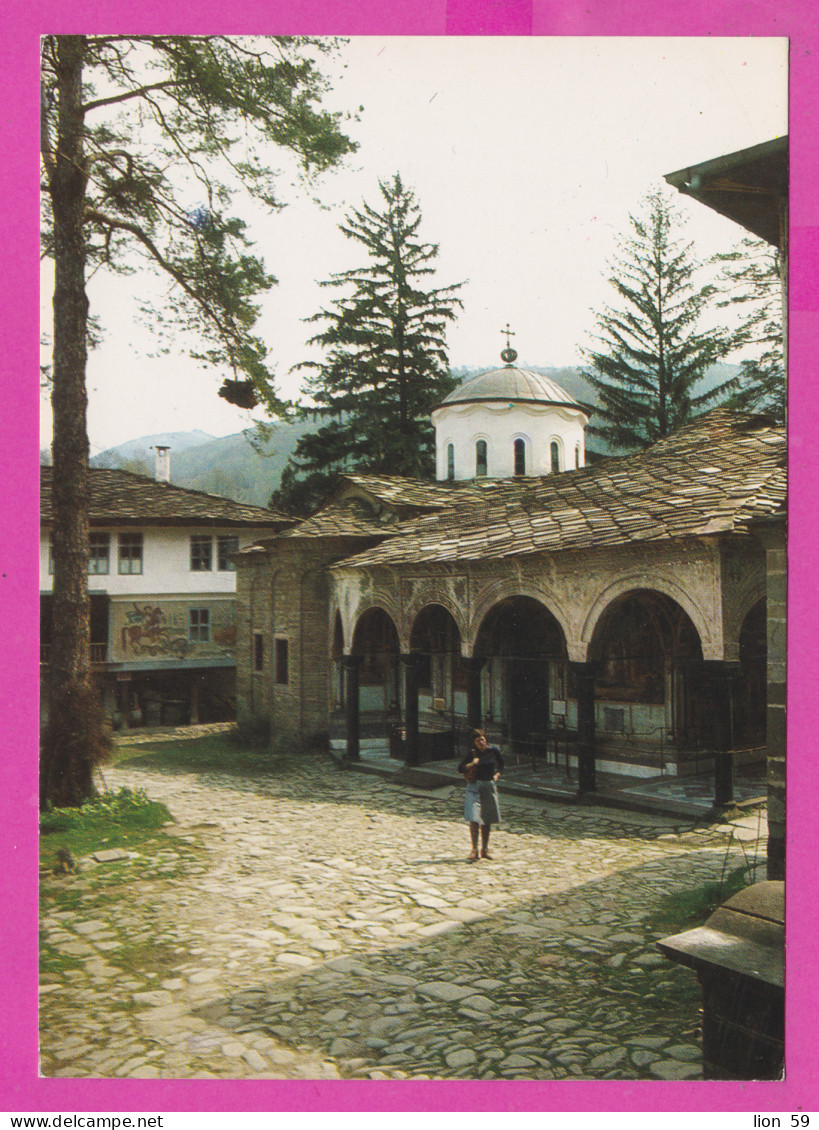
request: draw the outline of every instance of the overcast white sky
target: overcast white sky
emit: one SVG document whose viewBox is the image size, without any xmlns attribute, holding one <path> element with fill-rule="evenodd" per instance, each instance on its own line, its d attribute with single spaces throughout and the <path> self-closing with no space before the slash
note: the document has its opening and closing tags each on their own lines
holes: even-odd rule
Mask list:
<svg viewBox="0 0 819 1130">
<path fill-rule="evenodd" d="M 333 296 L 316 285 L 334 272 L 362 263 L 364 249 L 343 237 L 337 227 L 349 207 L 379 200 L 377 181 L 398 172 L 415 190 L 425 216 L 421 236 L 440 245 L 437 285 L 469 280 L 461 292 L 464 308 L 448 335 L 450 364 L 494 368 L 504 341 L 500 332 L 509 321 L 521 366 L 573 365 L 594 328 L 594 311 L 612 298 L 605 267 L 641 198 L 669 172 L 787 133 L 787 43 L 785 39 L 721 38 L 363 38 L 349 40 L 331 101 L 335 109 L 365 109 L 351 131 L 361 147 L 345 169 L 325 177 L 318 187 L 324 208 L 290 193 L 291 204 L 277 215 L 252 223 L 258 247 L 280 284 L 265 298 L 260 326 L 281 393 L 296 397 L 300 379 L 289 368 L 311 355 L 304 343 L 312 331 L 303 321 Z M 154 279 L 95 277 L 88 286 L 92 310 L 102 321 L 107 337 L 88 362 L 90 452 L 156 432 L 200 429 L 215 436 L 237 432 L 252 423 L 251 414 L 229 406 L 216 395 L 225 373 L 198 369 L 181 354 L 152 358 L 150 329 L 137 321 L 137 300 L 158 286 Z M 741 228 L 681 196 L 678 205 L 690 219 L 687 230 L 702 256 L 732 247 L 743 235 Z M 43 445 L 50 441 L 50 409 L 43 400 Z M 47 275 L 43 297 L 44 325 L 50 313 Z"/>
</svg>

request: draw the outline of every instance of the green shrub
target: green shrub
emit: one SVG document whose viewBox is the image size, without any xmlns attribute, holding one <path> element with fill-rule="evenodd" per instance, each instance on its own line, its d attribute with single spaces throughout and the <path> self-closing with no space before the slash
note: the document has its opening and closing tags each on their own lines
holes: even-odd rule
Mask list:
<svg viewBox="0 0 819 1130">
<path fill-rule="evenodd" d="M 754 881 L 754 868 L 743 864 L 717 880 L 708 881 L 690 889 L 663 896 L 656 913 L 652 918 L 653 927 L 661 932 L 669 933 L 681 931 L 703 923 L 724 902 Z"/>
<path fill-rule="evenodd" d="M 152 829 L 159 827 L 170 819 L 170 814 L 163 804 L 149 800 L 144 790 L 140 789 L 136 791 L 123 787 L 118 793 L 107 793 L 77 808 L 55 809 L 41 814 L 40 827 L 42 835 L 73 830 L 77 831 L 89 828 L 93 825 L 120 824 Z"/>
</svg>

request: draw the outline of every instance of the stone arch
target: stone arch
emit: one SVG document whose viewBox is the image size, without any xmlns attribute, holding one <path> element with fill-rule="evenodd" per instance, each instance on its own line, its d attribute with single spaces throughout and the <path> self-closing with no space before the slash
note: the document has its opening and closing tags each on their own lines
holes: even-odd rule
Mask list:
<svg viewBox="0 0 819 1130">
<path fill-rule="evenodd" d="M 641 745 L 663 751 L 669 744 L 695 743 L 708 724 L 703 696 L 705 675 L 701 637 L 692 619 L 676 599 L 645 585 L 624 591 L 610 601 L 597 620 L 587 653 L 594 667 L 596 709 L 602 741 L 622 743 L 638 749 Z"/>
<path fill-rule="evenodd" d="M 751 611 L 760 601 L 764 603 L 766 598 L 766 587 L 763 579 L 759 578 L 745 586 L 731 603 L 730 613 L 724 613 L 724 625 L 723 630 L 725 654 L 726 659 L 738 660 L 740 656 L 740 638 L 746 618 Z"/>
<path fill-rule="evenodd" d="M 552 593 L 547 594 L 531 584 L 517 582 L 511 578 L 506 581 L 498 579 L 492 582 L 480 591 L 475 602 L 468 633 L 464 631 L 462 649 L 464 655 L 473 655 L 481 626 L 493 606 L 511 598 L 527 598 L 543 606 L 546 610 L 557 622 L 567 642 L 571 636 L 567 628 L 571 620 L 564 606 L 554 598 Z"/>
<path fill-rule="evenodd" d="M 554 722 L 553 714 L 565 715 L 565 705 L 569 673 L 568 654 L 565 631 L 559 621 L 541 598 L 517 593 L 493 602 L 481 619 L 475 637 L 473 650 L 474 662 L 483 661 L 481 693 L 481 712 L 486 725 L 508 741 L 513 751 L 531 756 L 545 748 L 548 733 Z"/>
<path fill-rule="evenodd" d="M 377 591 L 365 594 L 355 607 L 345 625 L 345 638 L 349 652 L 351 653 L 356 630 L 363 617 L 369 612 L 376 609 L 385 613 L 393 623 L 403 650 L 403 641 L 400 627 L 401 623 L 401 618 L 397 602 L 389 595 L 383 592 Z"/>
<path fill-rule="evenodd" d="M 362 712 L 381 715 L 398 712 L 400 700 L 399 663 L 400 657 L 400 643 L 398 631 L 394 620 L 384 608 L 375 603 L 358 614 L 350 645 L 350 654 L 359 659 L 358 679 L 360 708 Z"/>
<path fill-rule="evenodd" d="M 456 713 L 462 715 L 466 714 L 466 675 L 461 659 L 461 632 L 456 618 L 443 602 L 431 602 L 424 605 L 414 618 L 410 633 L 410 651 L 419 657 L 418 674 L 419 706 L 421 710 L 427 710 L 454 717 Z"/>
<path fill-rule="evenodd" d="M 612 604 L 628 593 L 639 591 L 653 591 L 669 597 L 685 611 L 697 632 L 705 659 L 722 658 L 705 613 L 690 597 L 686 591 L 669 578 L 653 573 L 647 578 L 645 574 L 624 576 L 613 582 L 600 592 L 585 618 L 580 634 L 580 645 L 587 652 L 601 619 Z M 578 655 L 578 661 L 586 657 Z"/>
<path fill-rule="evenodd" d="M 457 629 L 460 643 L 460 653 L 464 652 L 464 643 L 466 636 L 466 627 L 463 621 L 463 611 L 451 594 L 445 590 L 444 585 L 423 583 L 411 594 L 404 607 L 404 619 L 409 627 L 405 628 L 406 636 L 401 642 L 407 646 L 402 649 L 409 652 L 412 648 L 412 635 L 416 621 L 426 608 L 435 605 L 439 606 L 451 616 Z"/>
</svg>

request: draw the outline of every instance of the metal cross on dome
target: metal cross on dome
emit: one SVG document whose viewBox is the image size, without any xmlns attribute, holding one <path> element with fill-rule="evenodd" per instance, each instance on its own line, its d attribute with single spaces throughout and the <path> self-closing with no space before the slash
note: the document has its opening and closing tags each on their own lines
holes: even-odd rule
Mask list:
<svg viewBox="0 0 819 1130">
<path fill-rule="evenodd" d="M 516 351 L 510 346 L 510 337 L 515 336 L 514 331 L 510 331 L 509 323 L 507 322 L 506 328 L 500 332 L 505 335 L 507 340 L 506 347 L 501 354 L 501 359 L 508 364 L 512 364 L 516 359 L 518 355 Z"/>
</svg>

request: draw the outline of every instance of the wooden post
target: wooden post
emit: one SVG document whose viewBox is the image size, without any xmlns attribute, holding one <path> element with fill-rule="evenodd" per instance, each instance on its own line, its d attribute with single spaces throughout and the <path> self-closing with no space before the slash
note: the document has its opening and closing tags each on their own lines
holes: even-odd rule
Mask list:
<svg viewBox="0 0 819 1130">
<path fill-rule="evenodd" d="M 359 674 L 360 656 L 344 655 L 341 660 L 346 692 L 346 756 L 348 760 L 355 761 L 360 760 L 360 722 L 359 699 Z"/>
<path fill-rule="evenodd" d="M 734 686 L 740 670 L 739 664 L 735 662 L 707 661 L 704 666 L 711 690 L 712 712 L 712 739 L 711 744 L 714 754 L 714 806 L 718 809 L 732 803 L 734 797 L 733 786 L 734 758 L 732 750 L 734 745 L 733 716 Z"/>
<path fill-rule="evenodd" d="M 486 657 L 471 657 L 462 659 L 462 663 L 466 666 L 468 674 L 467 691 L 467 723 L 472 728 L 482 728 L 481 672 L 487 661 Z"/>
<path fill-rule="evenodd" d="M 578 786 L 580 794 L 596 790 L 595 710 L 595 664 L 589 662 L 583 663 L 576 662 L 569 665 L 577 680 L 578 726 Z"/>
<path fill-rule="evenodd" d="M 418 692 L 419 663 L 421 656 L 415 652 L 400 656 L 404 667 L 405 689 L 405 731 L 406 735 L 405 756 L 405 765 L 410 766 L 415 766 L 419 764 L 419 715 Z"/>
</svg>

